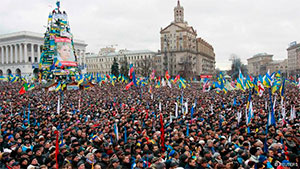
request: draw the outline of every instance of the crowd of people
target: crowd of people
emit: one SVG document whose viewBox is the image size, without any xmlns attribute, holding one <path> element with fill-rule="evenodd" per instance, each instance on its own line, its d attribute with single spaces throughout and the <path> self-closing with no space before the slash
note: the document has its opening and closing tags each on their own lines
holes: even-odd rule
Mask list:
<svg viewBox="0 0 300 169">
<path fill-rule="evenodd" d="M 171 169 L 181 168 L 188 169 L 234 169 L 299 168 L 300 136 L 299 120 L 300 104 L 300 89 L 288 83 L 285 86 L 285 96 L 282 105 L 280 96 L 276 93 L 272 95 L 276 125 L 267 125 L 269 112 L 271 109 L 268 90 L 260 97 L 253 91 L 243 92 L 239 90 L 217 93 L 213 91 L 204 92 L 200 89 L 200 85 L 195 83 L 184 89 L 164 87 L 154 88 L 150 94 L 147 87 L 132 87 L 127 91 L 124 84 L 117 83 L 113 86 L 109 84 L 96 85 L 87 90 L 48 92 L 39 85 L 22 95 L 18 93 L 21 83 L 0 82 L 0 124 L 1 128 L 0 141 L 0 168 L 17 169 L 50 169 L 55 168 L 66 169 L 140 169 L 138 168 Z M 248 102 L 249 92 L 251 92 L 251 98 L 254 116 L 250 123 L 247 123 Z M 296 112 L 296 118 L 290 118 L 291 109 Z M 282 119 L 283 104 L 286 112 L 286 118 Z M 57 139 L 60 144 L 57 148 Z M 184 109 L 188 104 L 188 110 Z M 178 112 L 176 114 L 176 103 Z"/>
</svg>

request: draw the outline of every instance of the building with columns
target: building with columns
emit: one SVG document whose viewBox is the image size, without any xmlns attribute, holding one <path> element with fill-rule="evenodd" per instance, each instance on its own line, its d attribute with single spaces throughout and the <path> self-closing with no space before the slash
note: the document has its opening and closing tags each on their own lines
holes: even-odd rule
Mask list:
<svg viewBox="0 0 300 169">
<path fill-rule="evenodd" d="M 119 70 L 126 59 L 129 67 L 129 64 L 133 64 L 136 74 L 139 75 L 145 74 L 146 68 L 148 73 L 152 71 L 153 65 L 154 64 L 153 59 L 157 54 L 158 53 L 148 50 L 129 50 L 125 49 L 117 51 L 116 50 L 115 48 L 102 48 L 98 54 L 90 53 L 86 53 L 87 72 L 96 75 L 97 73 L 104 74 L 110 74 L 111 72 L 111 67 L 115 58 L 119 64 Z"/>
<path fill-rule="evenodd" d="M 201 38 L 197 38 L 197 31 L 184 20 L 184 8 L 180 5 L 180 1 L 178 0 L 177 5 L 174 9 L 174 21 L 166 27 L 161 29 L 160 33 L 161 53 L 161 62 L 162 72 L 168 71 L 171 76 L 175 76 L 179 74 L 186 77 L 191 77 L 201 75 L 212 75 L 215 70 L 215 55 L 213 47 L 207 42 Z"/>
<path fill-rule="evenodd" d="M 42 47 L 44 43 L 44 35 L 40 33 L 31 32 L 27 31 L 18 32 L 0 35 L 0 76 L 4 75 L 5 76 L 9 74 L 29 75 L 34 73 L 38 73 L 38 66 L 40 58 L 42 51 Z M 85 52 L 87 44 L 83 41 L 74 39 L 74 45 L 76 52 L 78 60 L 78 64 L 85 73 Z"/>
</svg>

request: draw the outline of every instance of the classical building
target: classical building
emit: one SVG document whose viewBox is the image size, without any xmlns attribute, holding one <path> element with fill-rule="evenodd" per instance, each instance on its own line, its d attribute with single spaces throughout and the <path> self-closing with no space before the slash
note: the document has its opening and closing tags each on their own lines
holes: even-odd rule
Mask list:
<svg viewBox="0 0 300 169">
<path fill-rule="evenodd" d="M 128 66 L 132 63 L 135 68 L 135 73 L 136 71 L 137 75 L 141 75 L 145 73 L 145 68 L 146 70 L 151 72 L 151 71 L 153 67 L 153 59 L 157 54 L 158 53 L 148 50 L 122 50 L 116 51 L 116 49 L 114 48 L 102 48 L 98 54 L 91 53 L 87 53 L 86 56 L 87 72 L 95 74 L 99 73 L 103 74 L 107 74 L 111 73 L 111 67 L 115 58 L 119 64 L 119 68 L 121 68 L 122 63 L 124 63 L 126 59 Z"/>
<path fill-rule="evenodd" d="M 0 35 L 0 75 L 16 74 L 27 75 L 38 72 L 38 65 L 42 51 L 42 47 L 44 42 L 44 35 L 39 33 L 32 32 L 26 31 L 17 32 L 13 33 Z M 79 66 L 81 67 L 84 73 L 85 61 L 85 49 L 87 45 L 84 41 L 74 39 L 74 46 L 77 54 L 78 62 Z"/>
<path fill-rule="evenodd" d="M 287 76 L 288 68 L 288 60 L 286 59 L 284 60 L 274 60 L 271 62 L 267 63 L 266 67 L 268 71 L 269 70 L 271 72 L 276 72 L 280 71 L 284 76 L 285 77 Z"/>
<path fill-rule="evenodd" d="M 267 65 L 267 64 L 272 62 L 273 60 L 273 55 L 265 53 L 259 53 L 248 59 L 247 58 L 248 65 L 247 63 L 248 72 L 250 75 L 257 76 L 261 74 L 262 75 L 266 74 L 267 70 L 268 72 Z"/>
<path fill-rule="evenodd" d="M 289 75 L 295 76 L 293 75 L 299 75 L 300 73 L 300 43 L 297 44 L 297 42 L 294 42 L 290 44 L 289 48 L 287 48 L 288 56 L 288 71 Z"/>
<path fill-rule="evenodd" d="M 187 23 L 184 19 L 184 8 L 180 5 L 180 1 L 178 0 L 177 6 L 174 9 L 174 21 L 166 27 L 160 31 L 161 39 L 160 37 L 161 49 L 161 61 L 162 71 L 168 71 L 171 76 L 175 76 L 178 74 L 185 76 L 192 76 L 204 74 L 213 74 L 215 67 L 215 56 L 213 47 L 202 39 L 197 37 L 197 33 L 195 29 Z"/>
</svg>

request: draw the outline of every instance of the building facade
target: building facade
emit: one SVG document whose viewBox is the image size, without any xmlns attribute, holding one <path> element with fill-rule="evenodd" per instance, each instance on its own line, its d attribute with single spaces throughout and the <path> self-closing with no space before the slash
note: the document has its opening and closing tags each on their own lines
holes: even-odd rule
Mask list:
<svg viewBox="0 0 300 169">
<path fill-rule="evenodd" d="M 9 74 L 29 75 L 34 73 L 38 73 L 38 66 L 40 58 L 42 51 L 42 47 L 44 43 L 44 35 L 39 33 L 32 32 L 26 31 L 19 32 L 0 35 L 0 76 L 3 75 L 5 76 Z M 80 40 L 74 40 L 74 45 L 76 52 L 78 60 L 78 64 L 82 69 L 84 73 L 85 66 L 85 49 L 87 45 L 84 41 Z"/>
<path fill-rule="evenodd" d="M 266 74 L 268 70 L 267 68 L 267 64 L 272 62 L 273 60 L 273 55 L 265 53 L 259 53 L 248 59 L 247 60 L 248 64 L 247 65 L 248 70 L 248 74 L 255 76 L 262 75 Z"/>
<path fill-rule="evenodd" d="M 110 74 L 111 72 L 111 67 L 113 63 L 115 58 L 119 64 L 119 70 L 121 67 L 122 63 L 127 62 L 129 67 L 129 64 L 133 64 L 135 71 L 137 75 L 142 75 L 144 74 L 146 70 L 151 72 L 153 68 L 153 59 L 157 54 L 158 53 L 148 50 L 120 50 L 116 52 L 115 48 L 109 48 L 111 49 L 104 48 L 103 47 L 98 54 L 89 53 L 86 58 L 87 70 L 88 73 L 93 73 L 95 76 L 97 73 L 104 74 Z"/>
<path fill-rule="evenodd" d="M 300 43 L 297 44 L 295 41 L 293 44 L 292 42 L 287 50 L 288 56 L 288 71 L 289 75 L 293 76 L 298 75 L 300 74 Z"/>
<path fill-rule="evenodd" d="M 284 76 L 285 77 L 287 76 L 288 68 L 288 60 L 286 59 L 284 60 L 275 60 L 271 62 L 269 62 L 266 66 L 268 71 L 269 70 L 271 72 L 276 72 L 280 71 Z"/>
<path fill-rule="evenodd" d="M 166 27 L 160 31 L 161 55 L 161 66 L 163 72 L 168 71 L 171 76 L 175 76 L 178 74 L 185 76 L 185 77 L 199 75 L 208 73 L 211 74 L 214 72 L 215 66 L 215 56 L 213 48 L 211 45 L 200 38 L 197 38 L 197 33 L 191 25 L 190 27 L 184 19 L 184 8 L 180 5 L 180 1 L 178 0 L 177 6 L 174 9 L 174 21 Z"/>
</svg>

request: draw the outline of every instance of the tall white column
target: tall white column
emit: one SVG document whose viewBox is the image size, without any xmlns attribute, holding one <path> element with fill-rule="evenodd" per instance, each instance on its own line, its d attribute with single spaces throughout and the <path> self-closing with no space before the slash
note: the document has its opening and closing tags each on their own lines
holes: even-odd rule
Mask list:
<svg viewBox="0 0 300 169">
<path fill-rule="evenodd" d="M 39 63 L 40 59 L 40 55 L 41 55 L 40 51 L 41 47 L 38 43 L 37 46 L 37 50 L 38 54 L 37 58 L 38 58 L 37 62 Z"/>
<path fill-rule="evenodd" d="M 18 44 L 19 60 L 19 63 L 22 63 L 23 61 L 22 48 L 22 44 Z"/>
<path fill-rule="evenodd" d="M 34 44 L 31 44 L 31 63 L 34 63 Z"/>
<path fill-rule="evenodd" d="M 0 46 L 1 50 L 1 64 L 4 64 L 4 47 L 2 46 Z"/>
<path fill-rule="evenodd" d="M 83 67 L 85 64 L 85 51 L 84 49 L 81 57 L 82 63 Z"/>
<path fill-rule="evenodd" d="M 9 59 L 8 52 L 8 46 L 5 46 L 5 54 L 6 52 L 5 61 L 6 59 L 5 63 L 8 64 Z"/>
<path fill-rule="evenodd" d="M 79 66 L 81 63 L 81 54 L 79 48 L 76 53 L 77 53 L 77 59 Z"/>
<path fill-rule="evenodd" d="M 25 42 L 24 47 L 24 62 L 26 63 L 30 62 L 29 61 L 27 54 L 27 45 Z"/>
<path fill-rule="evenodd" d="M 13 63 L 13 54 L 12 45 L 10 45 L 10 63 Z"/>
<path fill-rule="evenodd" d="M 17 50 L 17 44 L 15 44 L 14 47 L 14 59 L 15 61 L 13 62 L 18 63 L 18 58 L 17 53 L 18 55 Z"/>
</svg>

